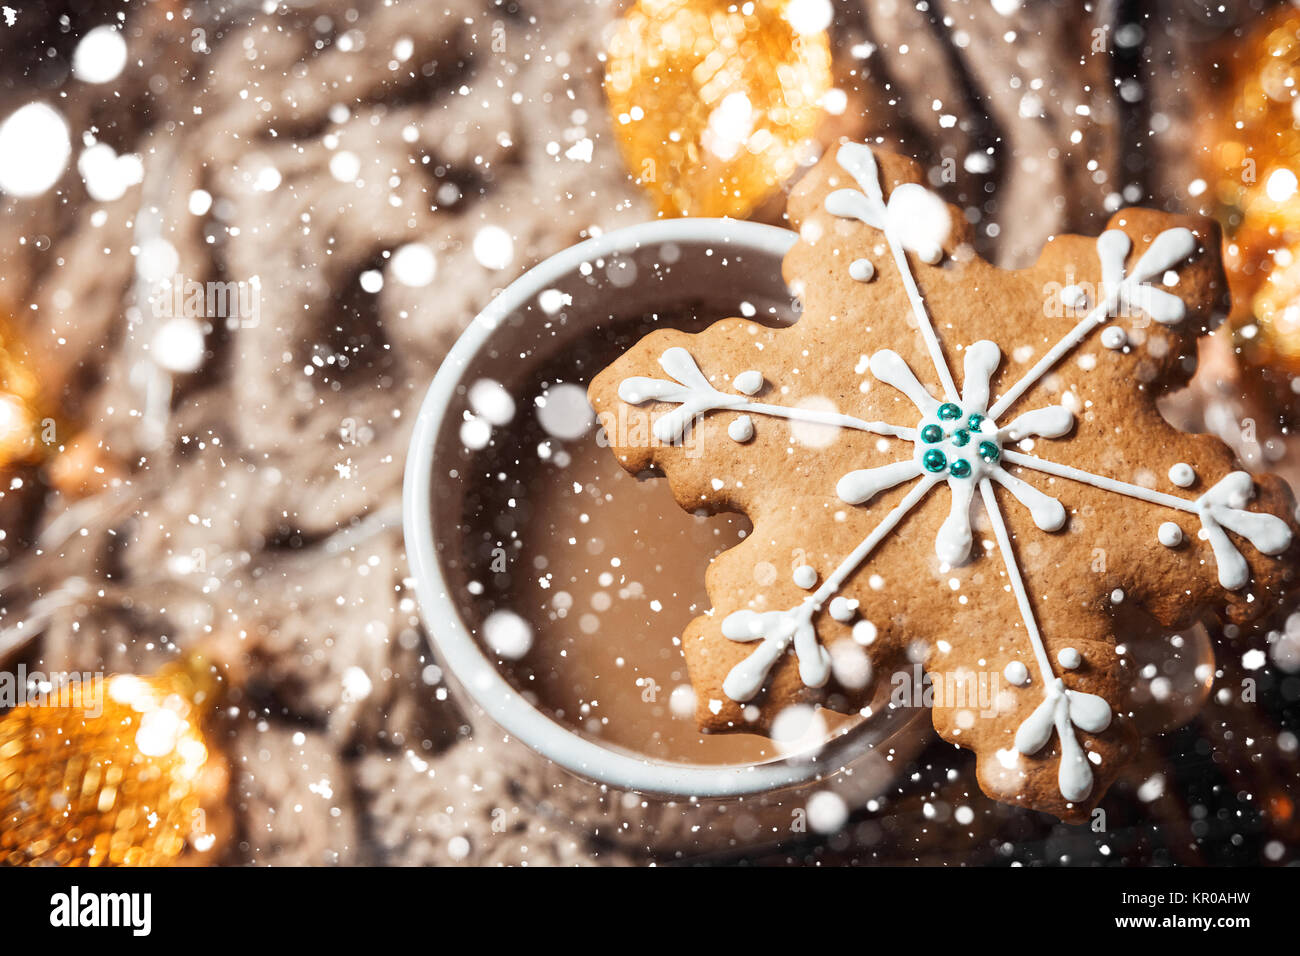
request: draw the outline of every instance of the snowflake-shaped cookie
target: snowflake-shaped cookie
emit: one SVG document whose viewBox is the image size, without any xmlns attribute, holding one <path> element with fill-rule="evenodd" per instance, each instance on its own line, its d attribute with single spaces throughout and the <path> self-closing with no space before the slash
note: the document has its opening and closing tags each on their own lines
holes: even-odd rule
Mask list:
<svg viewBox="0 0 1300 956">
<path fill-rule="evenodd" d="M 1197 337 L 1210 331 L 1225 287 L 1212 224 L 1138 209 L 1121 210 L 1098 239 L 1056 236 L 1029 270 L 1000 271 L 974 254 L 965 218 L 923 187 L 914 163 L 850 143 L 823 159 L 792 194 L 789 213 L 800 235 L 783 268 L 805 302 L 803 318 L 783 330 L 729 318 L 694 336 L 665 328 L 647 336 L 593 381 L 589 395 L 598 412 L 626 424 L 607 436 L 625 468 L 663 470 L 683 508 L 741 510 L 753 520 L 752 534 L 712 562 L 707 582 L 714 608 L 691 623 L 682 641 L 704 729 L 762 729 L 791 703 L 813 700 L 850 712 L 922 657 L 934 688 L 934 724 L 944 738 L 976 752 L 981 786 L 992 796 L 1079 820 L 1099 801 L 1134 745 L 1126 642 L 1188 625 L 1216 610 L 1242 620 L 1275 607 L 1292 588 L 1293 507 L 1282 482 L 1237 471 L 1228 448 L 1216 439 L 1177 432 L 1159 415 L 1156 399 L 1192 375 Z"/>
</svg>

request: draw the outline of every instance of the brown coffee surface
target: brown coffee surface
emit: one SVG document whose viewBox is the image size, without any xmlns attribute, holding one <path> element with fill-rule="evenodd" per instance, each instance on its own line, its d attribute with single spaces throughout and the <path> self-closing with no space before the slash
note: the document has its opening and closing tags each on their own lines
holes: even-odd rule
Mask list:
<svg viewBox="0 0 1300 956">
<path fill-rule="evenodd" d="M 578 438 L 556 437 L 555 418 L 541 413 L 538 398 L 554 407 L 585 391 L 590 376 L 661 321 L 650 317 L 626 323 L 614 333 L 583 340 L 509 388 L 518 408 L 508 428 L 495 430 L 493 444 L 476 455 L 470 474 L 464 524 L 471 564 L 469 593 L 460 596 L 469 622 L 481 622 L 494 612 L 511 611 L 532 625 L 529 651 L 515 660 L 497 657 L 504 674 L 534 705 L 560 722 L 606 744 L 658 759 L 711 764 L 756 762 L 780 755 L 768 736 L 741 732 L 722 735 L 701 733 L 680 644 L 683 627 L 710 606 L 703 581 L 711 558 L 738 543 L 751 529 L 741 514 L 692 514 L 677 507 L 666 479 L 657 474 L 630 475 L 621 467 L 594 419 Z M 675 316 L 672 326 L 696 328 L 709 324 L 693 316 Z M 842 726 L 847 719 L 827 712 L 823 716 L 829 726 Z M 567 435 L 580 428 L 569 415 L 562 430 Z"/>
</svg>

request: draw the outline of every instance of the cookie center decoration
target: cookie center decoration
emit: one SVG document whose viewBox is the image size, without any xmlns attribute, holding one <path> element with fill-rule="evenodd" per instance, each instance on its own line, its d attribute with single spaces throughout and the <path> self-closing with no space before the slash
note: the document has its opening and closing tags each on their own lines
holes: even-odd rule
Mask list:
<svg viewBox="0 0 1300 956">
<path fill-rule="evenodd" d="M 1004 768 L 1017 768 L 1057 739 L 1055 785 L 1064 803 L 1038 801 L 1064 815 L 1092 794 L 1099 751 L 1081 744 L 1077 732 L 1099 736 L 1109 729 L 1117 702 L 1083 689 L 1079 675 L 1103 670 L 1111 660 L 1098 641 L 1072 641 L 1053 659 L 1035 607 L 1047 599 L 1029 587 L 995 485 L 1010 495 L 1042 533 L 1061 532 L 1070 520 L 1063 498 L 1071 482 L 1196 521 L 1223 589 L 1242 590 L 1252 580 L 1251 566 L 1239 548 L 1238 537 L 1263 555 L 1279 555 L 1291 546 L 1292 528 L 1277 515 L 1247 509 L 1256 487 L 1247 472 L 1230 471 L 1200 495 L 1190 497 L 1157 489 L 1148 468 L 1132 480 L 1055 459 L 1047 450 L 1078 435 L 1082 410 L 1090 427 L 1123 430 L 1127 422 L 1106 422 L 1071 390 L 1059 402 L 1012 412 L 1031 390 L 1050 391 L 1057 366 L 1100 329 L 1102 346 L 1130 357 L 1137 342 L 1151 340 L 1147 353 L 1163 358 L 1149 325 L 1174 327 L 1188 316 L 1177 271 L 1206 250 L 1189 228 L 1160 229 L 1130 267 L 1133 239 L 1122 229 L 1108 229 L 1094 243 L 1100 281 L 1092 289 L 1071 281 L 1060 285 L 1060 300 L 1082 317 L 1050 345 L 995 397 L 992 383 L 1005 358 L 1002 347 L 990 340 L 962 341 L 959 328 L 933 321 L 912 260 L 923 269 L 942 270 L 952 223 L 947 205 L 916 182 L 897 185 L 887 201 L 872 148 L 852 143 L 841 146 L 833 159 L 857 187 L 832 189 L 824 198 L 824 210 L 836 219 L 862 223 L 881 239 L 879 261 L 834 250 L 838 265 L 858 284 L 896 280 L 922 345 L 938 388 L 936 395 L 897 351 L 879 347 L 864 362 L 872 380 L 904 396 L 920 416 L 912 426 L 781 400 L 800 369 L 780 373 L 747 369 L 728 384 L 692 350 L 677 344 L 660 352 L 657 362 L 669 378 L 635 375 L 618 378 L 617 397 L 628 405 L 666 407 L 653 423 L 655 438 L 672 446 L 709 415 L 734 416 L 725 434 L 738 445 L 753 442 L 769 418 L 879 436 L 874 454 L 891 455 L 899 442 L 912 444 L 892 460 L 843 471 L 834 482 L 833 495 L 846 506 L 868 509 L 888 491 L 908 489 L 851 549 L 825 568 L 801 565 L 792 582 L 808 594 L 794 604 L 772 608 L 768 594 L 759 593 L 720 619 L 721 637 L 753 648 L 727 672 L 720 689 L 732 701 L 745 705 L 773 686 L 773 670 L 792 652 L 805 688 L 826 686 L 835 668 L 824 635 L 847 626 L 859 645 L 871 645 L 877 626 L 863 616 L 861 568 L 933 490 L 946 483 L 950 504 L 932 545 L 941 573 L 969 564 L 974 546 L 971 508 L 978 494 L 992 539 L 984 548 L 1000 556 L 1005 583 L 1019 613 L 1024 656 L 1035 664 L 1036 679 L 1018 658 L 1004 665 L 1016 695 L 1037 695 L 1013 707 L 1022 717 L 993 759 Z M 1196 470 L 1181 461 L 1168 474 L 1179 489 L 1196 483 Z M 1165 549 L 1178 549 L 1184 536 L 1170 534 L 1164 523 L 1157 537 Z M 959 390 L 946 356 L 960 353 L 963 385 Z M 1027 471 L 1043 476 L 1052 494 L 1019 476 Z M 603 387 L 598 379 L 591 389 L 598 403 Z M 844 334 L 832 329 L 828 343 Z"/>
<path fill-rule="evenodd" d="M 996 463 L 1001 454 L 1001 445 L 995 434 L 987 437 L 983 431 L 985 420 L 982 410 L 968 412 L 955 403 L 945 403 L 939 407 L 936 419 L 923 420 L 918 430 L 922 443 L 916 447 L 924 470 L 932 473 L 945 474 L 956 479 L 977 479 L 983 476 L 985 465 Z M 973 445 L 972 435 L 979 439 Z"/>
</svg>

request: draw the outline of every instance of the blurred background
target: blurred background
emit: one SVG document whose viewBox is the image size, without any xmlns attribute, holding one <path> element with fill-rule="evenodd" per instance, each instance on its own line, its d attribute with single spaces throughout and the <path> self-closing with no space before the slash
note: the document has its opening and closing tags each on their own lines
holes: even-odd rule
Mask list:
<svg viewBox="0 0 1300 956">
<path fill-rule="evenodd" d="M 1105 802 L 1106 829 L 1073 828 L 983 798 L 968 754 L 933 740 L 885 797 L 826 828 L 767 845 L 701 846 L 627 801 L 547 772 L 467 726 L 427 648 L 402 552 L 400 482 L 412 417 L 446 349 L 477 311 L 526 268 L 580 239 L 659 215 L 734 215 L 780 224 L 785 191 L 837 136 L 876 136 L 922 161 L 935 188 L 974 222 L 983 254 L 1008 268 L 1028 264 L 1053 232 L 1096 233 L 1126 203 L 1215 216 L 1223 225 L 1236 305 L 1228 323 L 1207 342 L 1194 387 L 1167 402 L 1172 421 L 1221 434 L 1250 466 L 1300 475 L 1287 433 L 1300 411 L 1293 375 L 1300 367 L 1300 12 L 1271 2 L 956 0 L 645 0 L 134 2 L 9 2 L 0 8 L 0 663 L 8 674 L 86 673 L 109 689 L 101 717 L 69 721 L 67 711 L 16 706 L 0 719 L 1 858 L 6 862 L 293 864 L 641 864 L 645 862 L 1211 864 L 1292 863 L 1300 847 L 1296 815 L 1300 616 L 1248 633 L 1230 629 L 1145 671 L 1157 733 Z M 1212 652 L 1216 676 L 1189 696 L 1169 690 L 1177 676 Z"/>
</svg>

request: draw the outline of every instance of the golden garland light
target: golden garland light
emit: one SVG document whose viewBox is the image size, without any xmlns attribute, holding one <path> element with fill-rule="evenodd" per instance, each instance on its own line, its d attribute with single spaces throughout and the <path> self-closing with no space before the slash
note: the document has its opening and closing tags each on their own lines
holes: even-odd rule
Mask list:
<svg viewBox="0 0 1300 956">
<path fill-rule="evenodd" d="M 605 92 L 615 132 L 631 175 L 648 193 L 663 216 L 745 216 L 794 173 L 823 115 L 822 102 L 832 84 L 830 44 L 827 33 L 831 10 L 828 0 L 637 0 L 625 13 L 608 44 Z"/>
<path fill-rule="evenodd" d="M 71 499 L 78 499 L 103 490 L 123 476 L 120 465 L 105 452 L 102 441 L 89 429 L 65 438 L 73 426 L 60 414 L 50 412 L 42 390 L 40 378 L 15 328 L 14 313 L 0 302 L 0 475 L 7 484 L 14 472 L 39 469 L 45 485 Z"/>
<path fill-rule="evenodd" d="M 187 852 L 186 862 L 200 862 L 220 842 L 210 811 L 227 789 L 228 771 L 224 762 L 209 751 L 201 721 L 213 706 L 218 682 L 212 666 L 199 656 L 168 667 L 152 677 L 120 675 L 48 686 L 0 719 L 0 865 L 160 866 L 176 862 Z"/>
<path fill-rule="evenodd" d="M 39 384 L 34 374 L 23 360 L 22 352 L 12 331 L 9 315 L 0 315 L 0 470 L 14 464 L 32 460 L 40 452 L 39 433 L 41 419 L 36 409 L 39 390 Z"/>
<path fill-rule="evenodd" d="M 229 779 L 226 764 L 207 747 L 201 720 L 212 709 L 220 679 L 207 659 L 197 655 L 147 678 L 130 675 L 71 675 L 59 682 L 38 681 L 18 688 L 15 674 L 0 676 L 0 707 L 12 707 L 0 717 L 0 865 L 163 865 L 181 860 L 200 862 L 217 844 L 223 815 L 218 811 Z M 54 438 L 53 419 L 43 413 L 39 383 L 12 329 L 11 314 L 0 315 L 0 473 L 45 464 L 47 484 L 74 498 L 102 489 L 112 477 L 113 467 L 84 434 L 62 444 Z"/>
<path fill-rule="evenodd" d="M 1226 228 L 1225 261 L 1233 297 L 1232 325 L 1235 341 L 1246 364 L 1265 373 L 1282 372 L 1289 381 L 1274 383 L 1282 396 L 1290 392 L 1290 375 L 1300 372 L 1300 182 L 1295 171 L 1300 170 L 1300 11 L 1287 7 L 1268 19 L 1246 42 L 1238 54 L 1212 151 L 1215 198 L 1222 208 Z"/>
</svg>

